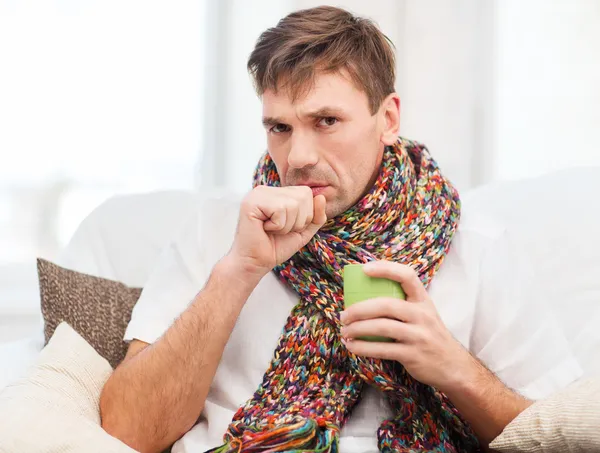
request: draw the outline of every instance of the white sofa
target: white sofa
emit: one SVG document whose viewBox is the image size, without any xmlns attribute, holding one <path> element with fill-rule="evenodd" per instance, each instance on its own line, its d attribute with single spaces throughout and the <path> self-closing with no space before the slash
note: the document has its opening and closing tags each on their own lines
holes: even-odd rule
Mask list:
<svg viewBox="0 0 600 453">
<path fill-rule="evenodd" d="M 551 286 L 549 302 L 563 322 L 564 330 L 587 375 L 600 374 L 600 209 L 600 168 L 581 168 L 567 170 L 542 177 L 523 181 L 498 183 L 482 187 L 462 194 L 464 209 L 478 209 L 503 220 L 513 231 L 514 239 L 536 267 L 536 284 Z M 162 248 L 197 204 L 200 196 L 185 192 L 169 191 L 116 197 L 107 201 L 96 209 L 83 221 L 58 261 L 61 265 L 83 272 L 120 281 L 131 286 L 142 286 Z M 0 388 L 20 374 L 36 357 L 43 344 L 41 328 L 38 336 L 0 345 Z"/>
</svg>

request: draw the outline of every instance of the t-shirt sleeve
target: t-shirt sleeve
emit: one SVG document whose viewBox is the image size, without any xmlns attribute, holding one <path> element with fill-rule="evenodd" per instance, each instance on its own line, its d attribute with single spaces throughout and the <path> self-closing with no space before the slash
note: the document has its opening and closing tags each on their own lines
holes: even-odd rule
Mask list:
<svg viewBox="0 0 600 453">
<path fill-rule="evenodd" d="M 578 379 L 583 372 L 571 349 L 553 309 L 548 305 L 546 296 L 552 287 L 551 282 L 536 282 L 533 265 L 527 261 L 525 253 L 518 250 L 518 242 L 506 232 L 493 243 L 484 254 L 481 263 L 480 285 L 470 342 L 470 350 L 508 386 L 531 400 L 540 399 Z"/>
<path fill-rule="evenodd" d="M 235 233 L 241 197 L 239 193 L 206 194 L 198 199 L 197 208 L 184 222 L 172 241 L 163 251 L 143 289 L 140 297 L 133 310 L 132 315 L 124 336 L 125 341 L 136 339 L 149 343 L 155 342 L 187 308 L 204 286 L 215 264 L 229 249 Z"/>
<path fill-rule="evenodd" d="M 125 332 L 124 341 L 130 341 L 136 339 L 149 343 L 155 342 L 172 324 L 193 300 L 196 295 L 202 288 L 208 275 L 206 252 L 201 245 L 200 239 L 203 235 L 203 227 L 201 219 L 202 203 L 199 203 L 199 208 L 184 223 L 169 245 L 162 252 L 157 263 L 145 285 L 140 297 L 133 310 L 131 319 Z"/>
</svg>

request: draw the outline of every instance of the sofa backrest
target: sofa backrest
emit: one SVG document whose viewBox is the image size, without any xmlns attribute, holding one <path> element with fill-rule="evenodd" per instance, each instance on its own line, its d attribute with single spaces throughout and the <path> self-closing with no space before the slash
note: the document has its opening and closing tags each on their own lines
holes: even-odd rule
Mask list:
<svg viewBox="0 0 600 453">
<path fill-rule="evenodd" d="M 143 286 L 157 260 L 161 250 L 165 247 L 181 225 L 193 211 L 199 199 L 199 195 L 183 191 L 163 191 L 157 192 L 116 196 L 104 202 L 91 212 L 80 225 L 58 259 L 60 265 L 85 273 L 101 277 L 120 281 L 130 286 Z"/>
<path fill-rule="evenodd" d="M 463 202 L 466 207 L 483 211 L 499 219 L 510 228 L 512 237 L 534 267 L 536 282 L 532 282 L 545 290 L 548 296 L 547 303 L 553 307 L 563 326 L 565 332 L 586 371 L 600 373 L 600 167 L 584 167 L 565 170 L 527 180 L 494 183 L 468 192 L 463 195 Z"/>
</svg>

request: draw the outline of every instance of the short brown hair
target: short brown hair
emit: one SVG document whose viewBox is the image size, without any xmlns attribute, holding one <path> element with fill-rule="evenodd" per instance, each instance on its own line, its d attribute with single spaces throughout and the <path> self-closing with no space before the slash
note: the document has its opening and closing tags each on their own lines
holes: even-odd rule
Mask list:
<svg viewBox="0 0 600 453">
<path fill-rule="evenodd" d="M 293 100 L 305 93 L 312 87 L 316 71 L 335 72 L 344 69 L 348 72 L 356 86 L 364 91 L 368 98 L 371 113 L 375 113 L 387 95 L 395 91 L 395 65 L 394 46 L 373 21 L 355 16 L 346 10 L 329 6 L 324 6 L 294 12 L 279 21 L 276 27 L 270 28 L 261 34 L 249 58 L 247 67 L 254 80 L 257 93 L 261 95 L 268 89 L 278 90 L 284 85 L 290 90 Z"/>
</svg>

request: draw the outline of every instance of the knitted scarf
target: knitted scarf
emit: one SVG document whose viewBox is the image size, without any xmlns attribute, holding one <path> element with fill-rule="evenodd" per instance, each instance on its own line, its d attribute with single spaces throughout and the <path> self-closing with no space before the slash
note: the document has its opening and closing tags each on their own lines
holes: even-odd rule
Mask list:
<svg viewBox="0 0 600 453">
<path fill-rule="evenodd" d="M 347 263 L 364 263 L 374 260 L 389 260 L 410 265 L 415 269 L 426 287 L 439 268 L 448 250 L 460 217 L 460 202 L 457 191 L 441 174 L 437 164 L 423 145 L 399 137 L 396 144 L 385 149 L 380 173 L 373 187 L 355 206 L 325 224 L 309 243 L 286 262 L 274 268 L 274 272 L 301 296 L 285 325 L 273 358 L 260 386 L 252 398 L 237 411 L 224 437 L 225 445 L 210 451 L 220 453 L 245 452 L 338 452 L 339 434 L 359 399 L 364 385 L 369 384 L 384 393 L 394 413 L 394 417 L 384 421 L 377 432 L 379 449 L 383 452 L 466 452 L 479 451 L 478 441 L 469 427 L 444 394 L 413 379 L 399 363 L 355 356 L 341 344 L 339 313 L 343 309 L 342 270 Z M 280 181 L 273 161 L 265 153 L 255 172 L 254 185 L 280 186 Z"/>
</svg>

